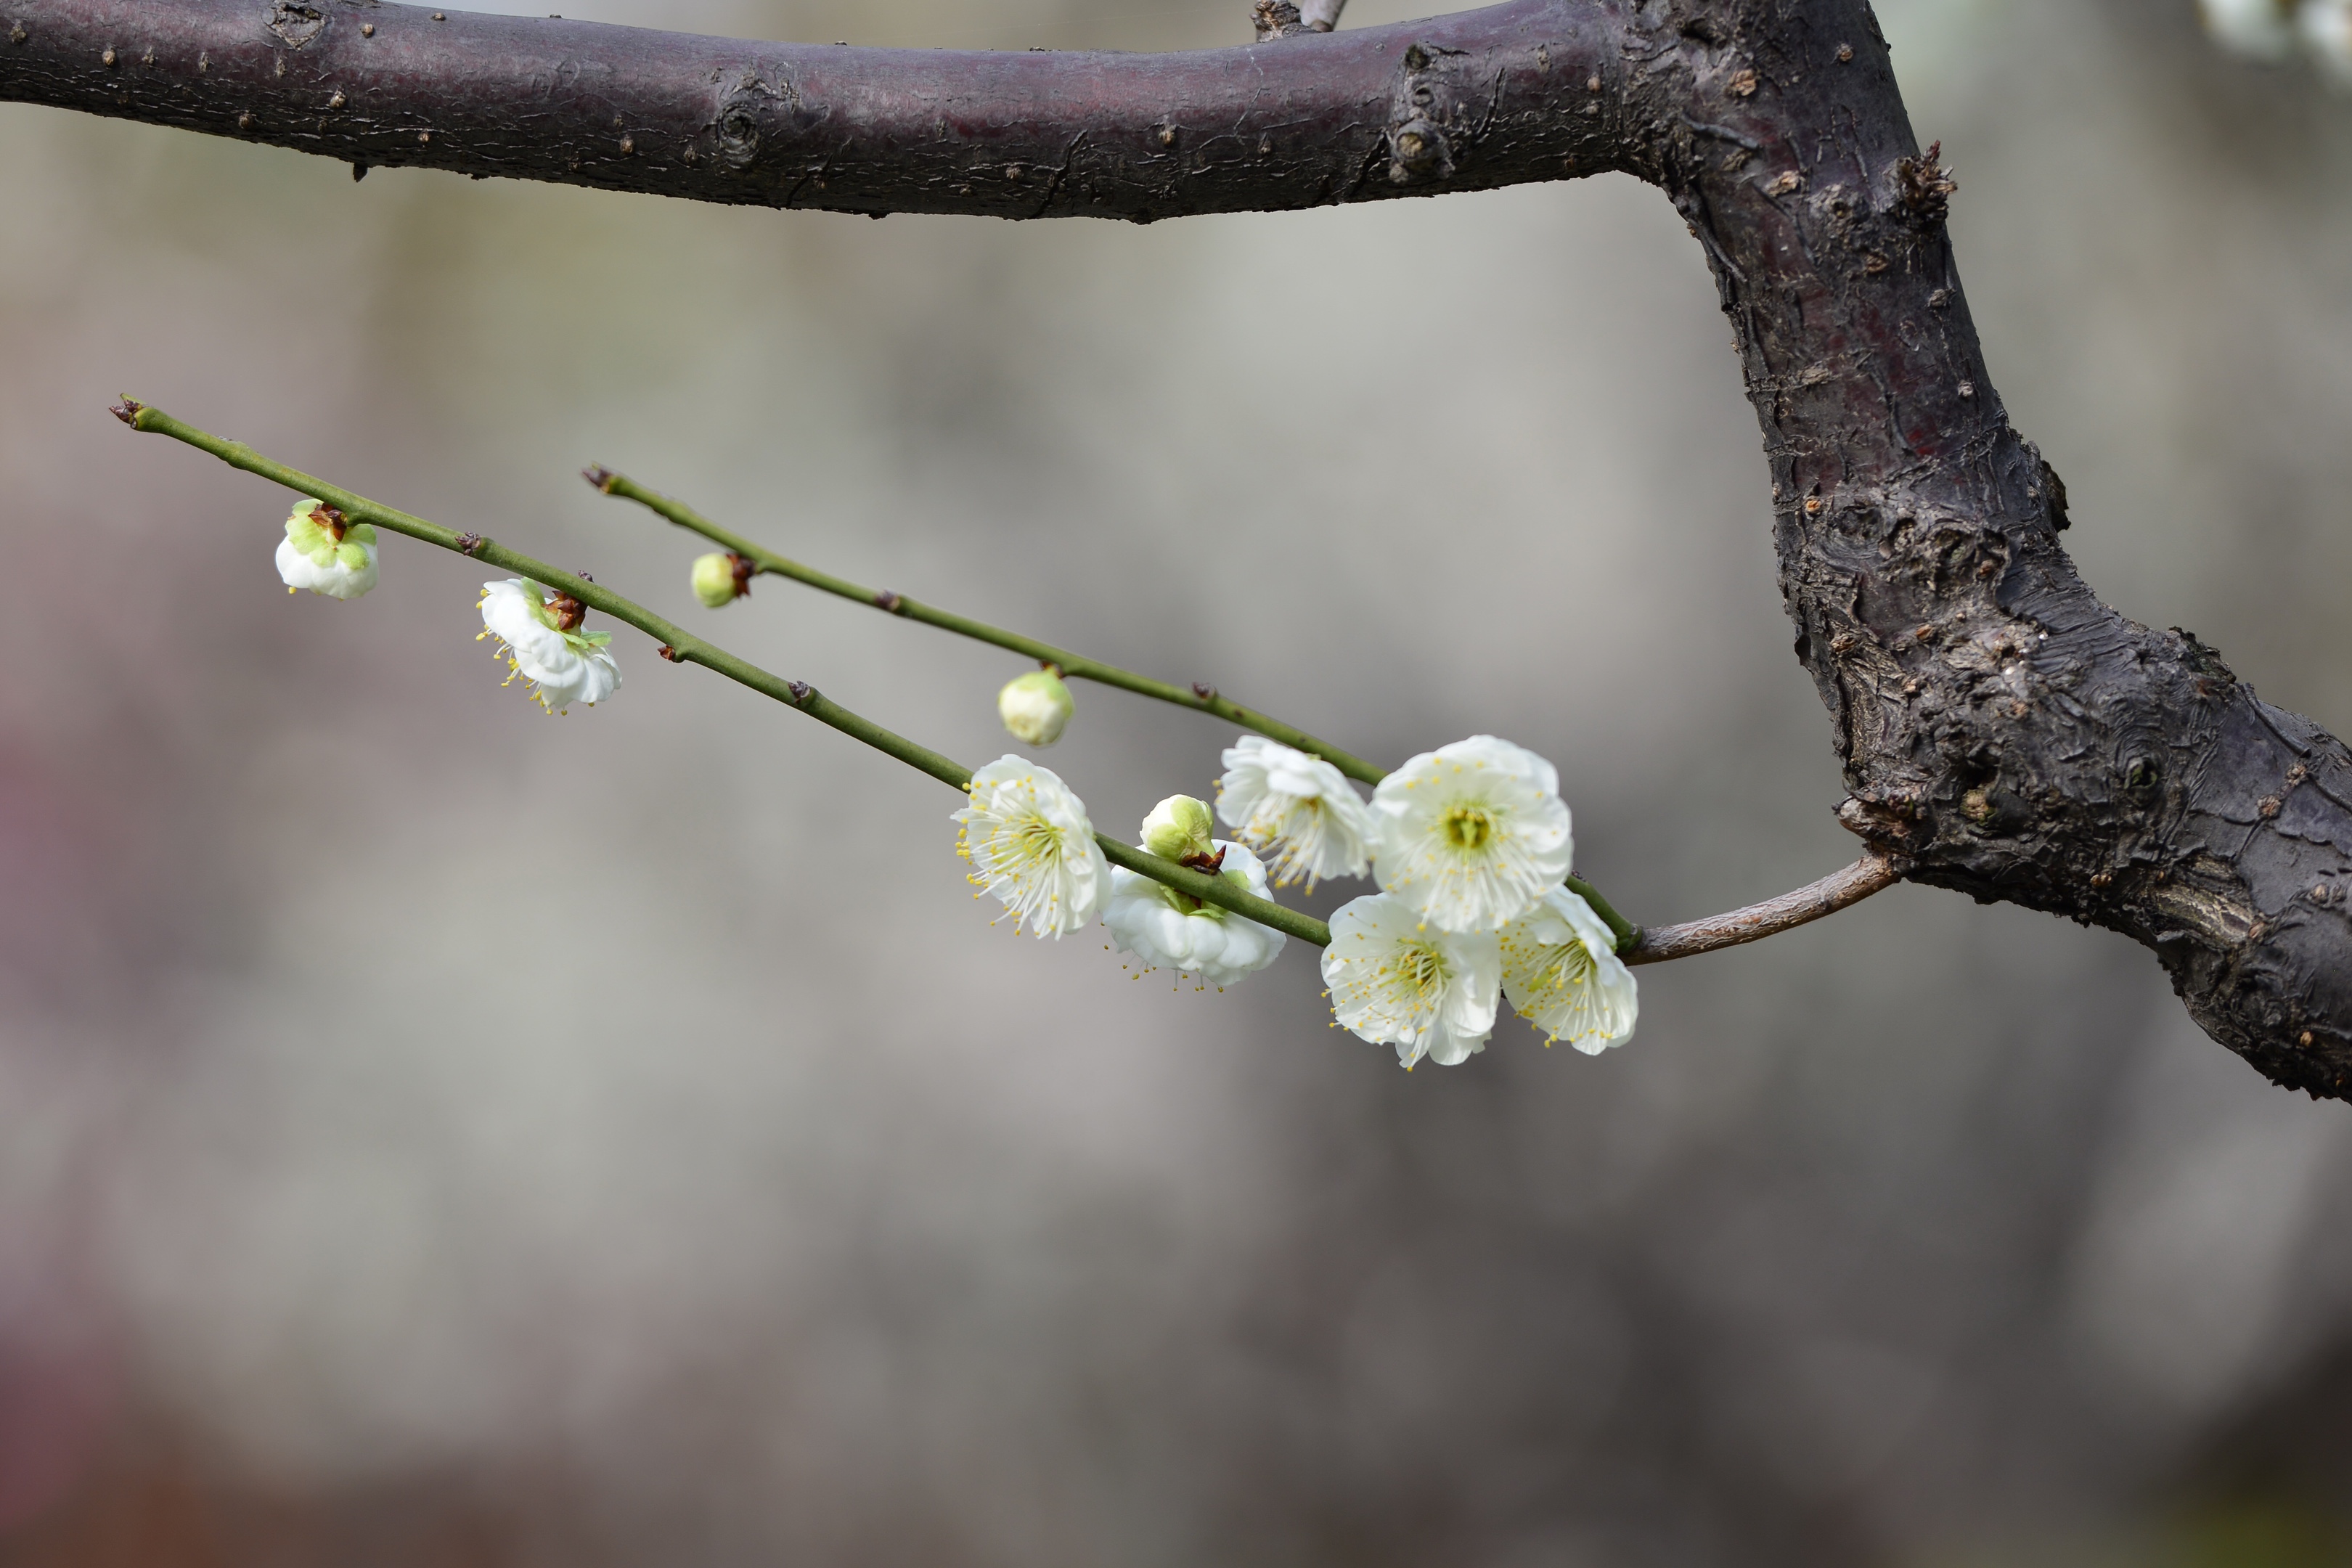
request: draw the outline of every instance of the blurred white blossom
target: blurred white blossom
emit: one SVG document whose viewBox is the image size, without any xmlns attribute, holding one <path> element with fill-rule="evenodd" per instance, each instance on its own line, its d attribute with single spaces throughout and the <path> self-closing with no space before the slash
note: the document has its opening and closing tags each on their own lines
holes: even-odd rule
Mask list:
<svg viewBox="0 0 2352 1568">
<path fill-rule="evenodd" d="M 1271 963 L 1286 944 L 1284 933 L 1193 898 L 1152 879 L 1121 868 L 1113 868 L 1105 922 L 1119 950 L 1139 956 L 1149 968 L 1170 968 L 1223 988 Z M 1264 898 L 1268 891 L 1265 868 L 1245 846 L 1214 840 L 1214 850 L 1223 854 L 1220 876 L 1241 889 Z"/>
<path fill-rule="evenodd" d="M 1496 1024 L 1502 965 L 1496 936 L 1485 933 L 1456 933 L 1429 928 L 1411 906 L 1384 893 L 1352 900 L 1334 914 L 1321 968 L 1339 1024 L 1370 1042 L 1393 1044 L 1401 1064 L 1409 1068 L 1425 1055 L 1442 1065 L 1456 1065 L 1482 1050 Z"/>
<path fill-rule="evenodd" d="M 592 707 L 612 695 L 622 680 L 609 648 L 610 632 L 579 630 L 579 602 L 537 583 L 515 578 L 483 584 L 480 606 L 485 630 L 477 637 L 499 638 L 509 666 L 509 681 L 523 678 L 535 700 L 551 714 L 564 711 L 574 700 Z"/>
<path fill-rule="evenodd" d="M 1257 736 L 1244 736 L 1222 754 L 1225 771 L 1218 785 L 1217 813 L 1242 842 L 1270 857 L 1274 884 L 1286 887 L 1304 879 L 1311 890 L 1318 879 L 1341 875 L 1361 877 L 1369 868 L 1373 823 L 1370 813 L 1335 765 L 1302 751 Z"/>
<path fill-rule="evenodd" d="M 1377 826 L 1375 868 L 1380 886 L 1440 931 L 1496 931 L 1528 910 L 1570 870 L 1573 849 L 1570 810 L 1557 795 L 1557 772 L 1549 763 L 1521 747 L 1491 736 L 1476 735 L 1411 759 L 1376 786 L 1370 806 Z"/>
<path fill-rule="evenodd" d="M 2205 26 L 2217 42 L 2233 52 L 2261 60 L 2283 60 L 2294 51 L 2296 32 L 2292 0 L 2200 0 Z"/>
<path fill-rule="evenodd" d="M 354 599 L 370 591 L 378 582 L 378 536 L 372 524 L 349 524 L 341 511 L 313 498 L 299 498 L 286 521 L 284 537 L 276 549 L 275 564 L 289 593 L 303 589 L 339 600 Z"/>
<path fill-rule="evenodd" d="M 1499 937 L 1504 992 L 1517 1014 L 1547 1035 L 1547 1043 L 1565 1039 L 1579 1050 L 1592 1056 L 1632 1038 L 1638 1013 L 1636 980 L 1616 954 L 1613 934 L 1583 897 L 1564 887 L 1552 889 L 1531 912 L 1503 929 Z"/>
<path fill-rule="evenodd" d="M 2352 0 L 2303 0 L 2296 17 L 2296 31 L 2308 52 L 2315 58 L 2322 71 L 2336 87 L 2352 89 Z"/>
<path fill-rule="evenodd" d="M 1051 770 L 1009 753 L 974 773 L 968 787 L 970 804 L 950 816 L 961 825 L 957 852 L 973 866 L 968 879 L 999 900 L 1015 918 L 1017 931 L 1027 928 L 1037 937 L 1058 936 L 1084 928 L 1097 920 L 1110 888 L 1109 868 L 1097 843 L 1083 804 Z"/>
</svg>

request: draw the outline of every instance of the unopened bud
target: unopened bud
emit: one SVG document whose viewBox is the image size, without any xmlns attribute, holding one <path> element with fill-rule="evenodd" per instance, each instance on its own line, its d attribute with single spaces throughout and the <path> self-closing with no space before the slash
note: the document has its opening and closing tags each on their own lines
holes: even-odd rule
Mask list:
<svg viewBox="0 0 2352 1568">
<path fill-rule="evenodd" d="M 1141 825 L 1143 847 L 1162 858 L 1182 862 L 1194 858 L 1211 858 L 1215 853 L 1212 837 L 1213 822 L 1209 805 L 1195 798 L 1180 795 L 1170 796 L 1156 805 Z"/>
<path fill-rule="evenodd" d="M 1075 703 L 1067 686 L 1053 670 L 1040 668 L 1016 678 L 1003 687 L 999 696 L 999 714 L 1005 730 L 1026 744 L 1049 746 L 1058 741 L 1074 712 Z"/>
<path fill-rule="evenodd" d="M 729 552 L 713 552 L 698 556 L 693 563 L 691 577 L 692 588 L 698 600 L 708 608 L 721 608 L 748 591 L 748 576 L 742 558 Z"/>
</svg>

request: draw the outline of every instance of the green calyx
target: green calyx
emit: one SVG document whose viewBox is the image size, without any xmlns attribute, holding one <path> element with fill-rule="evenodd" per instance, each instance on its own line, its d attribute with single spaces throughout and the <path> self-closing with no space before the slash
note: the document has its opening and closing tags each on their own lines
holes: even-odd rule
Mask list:
<svg viewBox="0 0 2352 1568">
<path fill-rule="evenodd" d="M 1165 884 L 1154 883 L 1155 893 L 1169 907 L 1188 917 L 1223 921 L 1229 912 L 1220 906 L 1207 903 Z M 1246 877 L 1237 869 L 1227 869 L 1218 873 L 1222 879 L 1242 893 L 1256 896 Z"/>
<path fill-rule="evenodd" d="M 1207 804 L 1196 798 L 1180 795 L 1168 797 L 1157 805 L 1142 823 L 1142 847 L 1162 858 L 1186 864 L 1209 858 L 1215 854 L 1213 839 L 1213 817 Z"/>
<path fill-rule="evenodd" d="M 313 497 L 299 500 L 286 521 L 286 537 L 297 551 L 321 569 L 339 563 L 347 570 L 357 571 L 366 565 L 367 548 L 377 544 L 376 530 L 368 523 L 344 524 L 337 531 L 340 517 Z"/>
</svg>

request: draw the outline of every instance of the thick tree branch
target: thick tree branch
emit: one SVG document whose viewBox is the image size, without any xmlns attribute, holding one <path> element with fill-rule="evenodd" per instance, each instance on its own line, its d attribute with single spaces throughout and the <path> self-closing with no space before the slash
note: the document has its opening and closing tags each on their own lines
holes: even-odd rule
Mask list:
<svg viewBox="0 0 2352 1568">
<path fill-rule="evenodd" d="M 1254 47 L 1157 55 L 903 50 L 738 41 L 593 24 L 337 0 L 15 0 L 0 8 L 0 96 L 293 148 L 369 166 L 415 165 L 742 204 L 852 211 L 1157 218 L 1207 212 L 1288 208 L 1556 177 L 1613 167 L 1614 138 L 1588 80 L 1619 68 L 1617 7 L 1530 0 L 1411 26 L 1272 38 Z"/>
<path fill-rule="evenodd" d="M 1961 295 L 1943 221 L 1955 184 L 1914 137 L 1867 0 L 1527 0 L 1420 23 L 1174 56 L 939 54 L 756 44 L 324 0 L 1 0 L 0 95 L 293 146 L 363 163 L 405 163 L 727 201 L 886 211 L 1157 217 L 1456 191 L 1623 168 L 1664 189 L 1704 247 L 1736 334 L 1771 468 L 1781 584 L 1801 659 L 1828 707 L 1852 796 L 1841 819 L 1911 878 L 2109 927 L 2151 946 L 2200 1024 L 2277 1081 L 2342 1098 L 2352 1084 L 2352 752 L 2311 723 L 2265 705 L 2193 636 L 2136 626 L 2095 600 L 2057 543 L 2067 517 L 2059 479 L 2005 419 Z"/>
</svg>

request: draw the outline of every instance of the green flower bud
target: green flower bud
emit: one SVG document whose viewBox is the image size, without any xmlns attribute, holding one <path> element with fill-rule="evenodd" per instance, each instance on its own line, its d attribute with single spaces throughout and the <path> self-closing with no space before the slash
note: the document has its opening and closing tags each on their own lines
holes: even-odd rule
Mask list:
<svg viewBox="0 0 2352 1568">
<path fill-rule="evenodd" d="M 692 565 L 691 583 L 696 596 L 707 607 L 714 609 L 723 607 L 736 598 L 748 593 L 748 573 L 740 557 L 729 552 L 712 552 L 698 557 Z"/>
<path fill-rule="evenodd" d="M 1054 670 L 1040 668 L 1016 678 L 1003 688 L 999 696 L 999 714 L 1005 730 L 1025 743 L 1041 746 L 1051 745 L 1059 739 L 1074 712 L 1075 703 L 1067 686 Z"/>
<path fill-rule="evenodd" d="M 1142 825 L 1142 842 L 1147 850 L 1164 858 L 1182 862 L 1192 858 L 1211 858 L 1215 852 L 1212 838 L 1213 821 L 1209 806 L 1201 800 L 1181 795 L 1169 797 L 1154 807 Z"/>
</svg>

